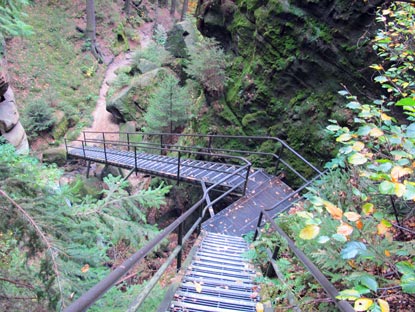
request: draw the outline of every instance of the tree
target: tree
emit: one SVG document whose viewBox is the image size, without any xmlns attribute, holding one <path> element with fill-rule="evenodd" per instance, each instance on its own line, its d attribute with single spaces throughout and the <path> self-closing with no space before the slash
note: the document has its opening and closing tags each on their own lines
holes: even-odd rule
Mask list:
<svg viewBox="0 0 415 312">
<path fill-rule="evenodd" d="M 167 75 L 149 100 L 149 106 L 144 118 L 147 124 L 147 130 L 154 132 L 161 132 L 168 131 L 171 133 L 178 127 L 184 125 L 185 123 L 190 117 L 188 110 L 191 104 L 186 88 L 182 87 L 178 85 L 178 79 L 171 75 Z"/>
<path fill-rule="evenodd" d="M 54 166 L 41 165 L 37 159 L 27 156 L 17 155 L 10 144 L 0 145 L 0 207 L 1 211 L 0 228 L 0 311 L 53 311 L 62 310 L 73 297 L 77 297 L 95 284 L 98 279 L 108 274 L 111 266 L 116 262 L 114 257 L 110 257 L 111 251 L 120 244 L 133 250 L 139 249 L 158 233 L 157 228 L 146 223 L 146 210 L 151 207 L 157 207 L 164 202 L 164 197 L 170 188 L 162 185 L 155 189 L 150 189 L 129 195 L 125 189 L 129 184 L 120 177 L 108 176 L 104 181 L 106 186 L 101 193 L 101 200 L 89 196 L 80 197 L 84 185 L 81 179 L 69 185 L 58 185 L 62 172 Z M 115 288 L 112 296 L 120 297 L 125 295 Z M 107 306 L 105 310 L 113 311 L 111 306 Z"/>
<path fill-rule="evenodd" d="M 129 16 L 130 12 L 131 1 L 129 0 L 125 0 L 124 3 L 124 11 L 127 17 Z"/>
<path fill-rule="evenodd" d="M 183 21 L 185 17 L 186 13 L 188 9 L 188 5 L 189 1 L 187 0 L 183 0 L 183 5 L 182 9 L 181 16 L 180 20 Z"/>
<path fill-rule="evenodd" d="M 5 36 L 9 35 L 14 36 L 30 35 L 33 34 L 32 27 L 23 22 L 21 18 L 25 16 L 22 10 L 23 6 L 28 4 L 30 2 L 26 0 L 0 0 L 0 34 L 3 34 Z"/>
<path fill-rule="evenodd" d="M 218 42 L 211 38 L 204 38 L 193 46 L 188 51 L 189 55 L 189 59 L 186 65 L 185 72 L 189 75 L 193 77 L 203 86 L 208 103 L 218 99 L 223 95 L 225 84 L 227 78 L 225 69 L 227 65 L 225 53 L 220 47 Z"/>
<path fill-rule="evenodd" d="M 94 0 L 86 0 L 86 18 L 87 22 L 86 29 L 86 37 L 90 46 L 90 48 L 91 52 L 96 59 L 101 63 L 103 62 L 103 57 L 101 51 L 100 51 L 96 41 L 96 26 L 95 9 L 95 5 Z"/>
<path fill-rule="evenodd" d="M 171 0 L 170 15 L 173 16 L 174 16 L 175 11 L 176 7 L 176 0 Z"/>
</svg>

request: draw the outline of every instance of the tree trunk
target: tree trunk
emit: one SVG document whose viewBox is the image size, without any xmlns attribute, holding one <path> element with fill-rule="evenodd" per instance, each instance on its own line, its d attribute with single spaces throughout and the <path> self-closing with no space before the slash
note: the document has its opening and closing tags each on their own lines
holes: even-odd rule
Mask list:
<svg viewBox="0 0 415 312">
<path fill-rule="evenodd" d="M 183 21 L 185 17 L 186 13 L 188 9 L 188 0 L 184 0 L 183 3 L 183 4 L 181 15 L 181 19 L 179 20 Z"/>
<path fill-rule="evenodd" d="M 174 16 L 176 5 L 176 0 L 171 0 L 170 15 L 173 16 Z"/>
<path fill-rule="evenodd" d="M 91 52 L 97 60 L 102 64 L 103 60 L 102 54 L 99 49 L 96 42 L 96 26 L 95 9 L 94 0 L 86 0 L 86 17 L 87 21 L 86 30 L 86 36 L 87 40 L 89 40 Z"/>
<path fill-rule="evenodd" d="M 125 0 L 124 7 L 124 11 L 127 17 L 130 15 L 130 2 L 132 1 L 128 0 Z"/>
</svg>

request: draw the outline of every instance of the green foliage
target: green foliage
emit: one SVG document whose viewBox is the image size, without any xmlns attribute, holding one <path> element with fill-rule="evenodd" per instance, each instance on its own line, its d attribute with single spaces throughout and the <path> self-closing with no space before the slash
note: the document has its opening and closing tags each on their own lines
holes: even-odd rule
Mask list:
<svg viewBox="0 0 415 312">
<path fill-rule="evenodd" d="M 171 75 L 167 75 L 160 84 L 156 91 L 150 96 L 148 109 L 144 116 L 144 118 L 147 124 L 146 131 L 153 132 L 162 132 L 166 131 L 173 132 L 176 128 L 185 124 L 191 117 L 189 111 L 192 101 L 186 88 L 179 86 L 179 82 L 178 79 Z"/>
<path fill-rule="evenodd" d="M 25 108 L 23 112 L 23 117 L 22 121 L 27 133 L 28 133 L 29 137 L 34 137 L 38 136 L 42 132 L 51 129 L 55 121 L 53 110 L 45 101 L 41 100 L 34 100 L 28 104 Z"/>
<path fill-rule="evenodd" d="M 415 95 L 415 83 L 413 71 L 413 63 L 415 59 L 415 44 L 413 40 L 415 33 L 415 8 L 411 3 L 395 2 L 388 8 L 378 11 L 377 21 L 383 24 L 384 28 L 379 30 L 373 46 L 381 58 L 382 63 L 371 66 L 373 69 L 377 70 L 379 74 L 374 80 L 378 82 L 397 100 L 401 98 L 412 97 Z"/>
<path fill-rule="evenodd" d="M 225 71 L 227 64 L 225 53 L 219 46 L 218 42 L 210 38 L 203 38 L 188 50 L 189 59 L 186 65 L 185 72 L 190 76 L 197 80 L 210 94 L 223 94 L 224 88 L 227 78 L 226 71 Z"/>
<path fill-rule="evenodd" d="M 164 202 L 164 196 L 170 189 L 164 186 L 130 195 L 124 190 L 129 182 L 110 176 L 105 181 L 106 185 L 99 200 L 88 196 L 82 198 L 76 193 L 79 188 L 79 184 L 59 186 L 58 182 L 61 172 L 56 167 L 40 165 L 36 159 L 27 156 L 15 155 L 12 145 L 0 145 L 0 204 L 2 208 L 2 218 L 0 222 L 0 249 L 10 251 L 6 258 L 2 256 L 0 265 L 1 275 L 9 278 L 0 284 L 0 292 L 10 298 L 9 303 L 9 310 L 28 310 L 28 306 L 34 304 L 46 307 L 50 310 L 60 309 L 68 304 L 70 298 L 79 296 L 109 272 L 108 266 L 118 259 L 109 258 L 110 252 L 119 244 L 135 250 L 141 247 L 159 231 L 153 226 L 146 224 L 146 210 L 150 207 L 158 206 Z M 14 300 L 13 297 L 29 297 L 28 301 Z M 24 304 L 24 308 L 19 307 Z"/>
<path fill-rule="evenodd" d="M 168 64 L 172 59 L 172 57 L 170 53 L 157 43 L 151 43 L 144 49 L 138 49 L 134 54 L 132 60 L 133 58 L 133 65 L 139 63 L 140 59 L 145 59 L 155 64 L 160 67 L 161 66 L 165 64 Z"/>
<path fill-rule="evenodd" d="M 27 36 L 33 34 L 33 28 L 25 23 L 21 18 L 26 16 L 22 11 L 24 6 L 29 4 L 29 0 L 0 0 L 0 35 L 21 36 Z"/>
</svg>

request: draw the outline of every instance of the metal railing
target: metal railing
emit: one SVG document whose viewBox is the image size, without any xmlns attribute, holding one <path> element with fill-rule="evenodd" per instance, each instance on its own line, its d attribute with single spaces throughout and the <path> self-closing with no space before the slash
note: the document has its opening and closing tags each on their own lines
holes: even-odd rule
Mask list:
<svg viewBox="0 0 415 312">
<path fill-rule="evenodd" d="M 113 286 L 150 252 L 156 249 L 163 240 L 167 238 L 169 234 L 176 230 L 178 235 L 178 245 L 171 253 L 165 262 L 146 285 L 132 305 L 129 310 L 134 311 L 143 303 L 145 299 L 162 275 L 175 259 L 177 259 L 177 269 L 180 269 L 182 262 L 182 253 L 184 245 L 194 231 L 200 232 L 200 226 L 208 208 L 216 203 L 235 190 L 236 186 L 229 189 L 207 205 L 203 206 L 210 192 L 214 189 L 216 185 L 223 183 L 235 175 L 229 175 L 206 189 L 201 199 L 155 237 L 145 246 L 139 250 L 119 266 L 106 277 L 94 286 L 64 310 L 66 312 L 73 312 L 84 311 L 94 303 Z M 188 231 L 184 234 L 185 226 L 186 221 L 190 220 L 198 212 L 198 218 L 192 225 Z M 235 173 L 241 172 L 247 169 L 251 165 L 249 163 L 237 169 Z"/>
<path fill-rule="evenodd" d="M 120 139 L 116 142 L 125 144 L 126 149 L 129 150 L 136 146 L 143 150 L 157 150 L 161 153 L 173 149 L 191 151 L 203 151 L 210 155 L 218 153 L 219 154 L 242 156 L 246 158 L 257 167 L 264 168 L 263 163 L 265 158 L 269 158 L 269 162 L 273 162 L 274 171 L 271 174 L 278 175 L 284 169 L 299 179 L 301 184 L 306 183 L 316 175 L 321 174 L 321 171 L 292 148 L 284 141 L 276 137 L 260 136 L 211 135 L 205 134 L 150 133 L 140 132 L 105 132 L 83 131 L 84 141 L 105 140 L 110 143 L 106 137 L 112 134 L 119 135 Z M 266 152 L 258 151 L 257 147 L 266 142 L 272 144 L 275 151 L 271 152 Z M 292 160 L 297 160 L 307 169 L 302 172 L 294 167 Z M 237 142 L 237 148 L 223 148 L 227 144 L 231 144 L 231 141 Z M 254 163 L 258 160 L 258 164 Z"/>
<path fill-rule="evenodd" d="M 269 224 L 271 229 L 273 230 L 287 242 L 287 246 L 313 276 L 341 312 L 351 312 L 355 311 L 351 305 L 347 301 L 335 299 L 339 292 L 333 285 L 305 254 L 296 246 L 294 241 L 279 227 L 275 220 L 275 216 L 269 213 L 290 200 L 290 205 L 284 209 L 288 209 L 295 200 L 300 199 L 299 193 L 310 185 L 324 174 L 324 172 L 308 182 L 298 189 L 281 200 L 272 207 L 262 210 L 259 216 L 258 221 L 254 235 L 253 241 L 257 240 L 261 232 L 261 229 L 265 223 Z M 270 265 L 272 266 L 275 272 L 279 271 L 276 261 L 279 255 L 280 245 L 277 243 L 273 251 L 267 248 L 267 254 Z M 288 293 L 292 298 L 292 293 Z M 283 210 L 279 210 L 281 213 Z"/>
<path fill-rule="evenodd" d="M 69 142 L 65 139 L 66 152 L 72 156 L 75 154 L 73 151 L 79 150 L 78 156 L 84 159 L 111 165 L 122 167 L 136 171 L 140 171 L 137 163 L 142 160 L 149 160 L 148 155 L 140 152 L 144 150 L 157 153 L 166 151 L 165 147 L 156 146 L 151 143 L 137 143 L 109 140 L 105 138 L 105 132 L 102 139 L 87 139 L 84 132 L 84 140 L 77 140 Z M 243 179 L 243 183 L 241 182 L 238 186 L 242 184 L 241 190 L 243 195 L 245 194 L 251 167 L 251 163 L 246 159 L 240 156 L 199 151 L 192 149 L 187 150 L 183 147 L 171 146 L 168 151 L 170 157 L 158 158 L 157 162 L 161 164 L 166 164 L 176 166 L 176 179 L 178 182 L 182 178 L 181 173 L 182 167 L 198 169 L 200 167 L 190 164 L 183 164 L 183 156 L 192 157 L 203 157 L 209 161 L 220 158 L 234 163 L 236 162 L 240 166 L 247 166 L 245 171 L 241 172 L 232 173 L 233 177 L 238 176 Z M 122 158 L 131 160 L 124 163 L 114 162 L 111 156 L 116 156 L 120 155 L 120 151 L 127 151 L 122 154 Z M 229 175 L 229 171 L 212 168 L 209 171 L 212 171 Z M 92 152 L 96 156 L 89 156 Z"/>
<path fill-rule="evenodd" d="M 84 311 L 93 304 L 122 278 L 131 269 L 173 232 L 176 231 L 178 235 L 177 247 L 172 251 L 164 263 L 142 290 L 128 311 L 136 311 L 144 301 L 163 274 L 176 258 L 178 270 L 181 266 L 183 247 L 194 231 L 200 232 L 201 223 L 208 209 L 236 190 L 239 184 L 229 188 L 214 200 L 210 201 L 209 192 L 213 191 L 217 186 L 233 178 L 237 175 L 244 176 L 245 180 L 244 191 L 246 188 L 246 184 L 251 166 L 251 162 L 246 158 L 253 157 L 270 157 L 275 163 L 275 173 L 279 174 L 280 164 L 305 183 L 304 185 L 269 209 L 272 210 L 300 194 L 310 182 L 311 178 L 295 169 L 283 155 L 287 151 L 292 157 L 301 161 L 311 173 L 312 177 L 323 174 L 320 170 L 310 163 L 283 141 L 277 138 L 260 136 L 251 137 L 220 135 L 175 134 L 163 133 L 140 133 L 122 132 L 113 133 L 122 136 L 122 140 L 109 140 L 107 136 L 112 133 L 85 131 L 79 144 L 70 144 L 65 141 L 67 151 L 73 148 L 82 151 L 83 157 L 87 159 L 87 152 L 97 146 L 101 145 L 104 151 L 104 158 L 102 162 L 109 163 L 108 156 L 120 149 L 130 152 L 134 160 L 134 168 L 137 169 L 137 159 L 142 151 L 165 155 L 167 153 L 177 155 L 177 179 L 180 179 L 180 165 L 183 154 L 201 157 L 215 157 L 244 163 L 234 172 L 214 184 L 204 188 L 202 198 L 155 237 L 145 246 L 139 250 L 106 277 L 66 308 L 64 312 Z M 263 152 L 249 149 L 250 145 L 256 145 L 267 140 L 276 143 L 277 150 L 273 152 Z M 236 140 L 246 144 L 239 144 L 237 148 L 224 148 L 225 142 L 230 140 Z M 272 220 L 266 211 L 261 213 L 257 231 L 264 218 Z M 181 138 L 191 141 L 198 141 L 197 144 L 184 145 L 180 142 Z M 185 223 L 193 220 L 197 213 L 197 220 L 190 225 Z M 186 226 L 190 226 L 189 230 L 184 234 Z M 118 147 L 114 151 L 113 147 Z"/>
</svg>

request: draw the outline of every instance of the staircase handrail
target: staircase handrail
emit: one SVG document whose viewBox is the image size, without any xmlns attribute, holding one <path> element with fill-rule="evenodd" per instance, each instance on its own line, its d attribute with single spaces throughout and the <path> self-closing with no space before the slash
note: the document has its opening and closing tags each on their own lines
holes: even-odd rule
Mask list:
<svg viewBox="0 0 415 312">
<path fill-rule="evenodd" d="M 341 312 L 351 312 L 355 311 L 351 305 L 346 301 L 337 299 L 339 292 L 334 286 L 305 254 L 296 246 L 294 241 L 279 227 L 275 220 L 275 216 L 271 215 L 269 212 L 288 200 L 297 196 L 298 196 L 299 192 L 307 187 L 317 179 L 326 172 L 324 172 L 313 179 L 294 192 L 290 194 L 277 203 L 273 207 L 266 209 L 262 209 L 259 216 L 253 239 L 253 242 L 257 240 L 261 232 L 262 224 L 265 219 L 270 225 L 272 229 L 285 239 L 289 248 L 305 267 L 313 276 L 336 305 Z M 269 248 L 267 253 L 270 263 L 274 268 L 279 252 L 280 246 L 277 244 L 272 252 Z"/>
<path fill-rule="evenodd" d="M 178 238 L 178 245 L 179 249 L 177 257 L 177 269 L 180 269 L 181 263 L 183 245 L 198 226 L 199 227 L 208 208 L 216 203 L 236 189 L 240 184 L 234 186 L 212 201 L 201 210 L 198 218 L 184 236 L 180 235 L 186 222 L 190 216 L 202 206 L 210 191 L 235 175 L 232 174 L 223 178 L 216 183 L 208 187 L 204 193 L 201 199 L 178 218 L 157 235 L 147 244 L 131 256 L 99 282 L 66 308 L 65 307 L 64 312 L 77 312 L 84 311 L 94 303 L 113 286 L 135 265 L 140 261 L 149 253 L 153 250 L 171 233 L 177 229 L 179 233 Z M 245 170 L 249 170 L 251 164 L 249 163 L 237 169 L 234 173 L 236 174 Z M 152 287 L 144 290 L 148 295 Z M 154 276 L 162 277 L 157 272 Z M 145 295 L 142 300 L 138 305 L 144 301 Z M 169 259 L 171 263 L 174 258 Z M 153 287 L 154 283 L 150 283 Z M 164 266 L 165 269 L 169 266 Z"/>
</svg>

